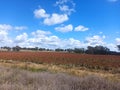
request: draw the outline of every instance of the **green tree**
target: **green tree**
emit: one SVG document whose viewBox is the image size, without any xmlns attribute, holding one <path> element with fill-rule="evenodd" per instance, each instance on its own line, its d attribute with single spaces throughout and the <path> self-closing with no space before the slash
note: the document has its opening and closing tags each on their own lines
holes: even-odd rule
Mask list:
<svg viewBox="0 0 120 90">
<path fill-rule="evenodd" d="M 118 50 L 120 51 L 120 45 L 117 45 Z"/>
</svg>

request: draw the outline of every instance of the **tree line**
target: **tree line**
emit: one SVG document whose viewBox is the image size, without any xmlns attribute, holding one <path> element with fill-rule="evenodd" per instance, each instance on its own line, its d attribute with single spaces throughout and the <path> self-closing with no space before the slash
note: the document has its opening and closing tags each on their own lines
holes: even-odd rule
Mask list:
<svg viewBox="0 0 120 90">
<path fill-rule="evenodd" d="M 55 49 L 55 51 L 60 52 L 65 52 L 74 53 L 87 54 L 93 54 L 98 55 L 96 54 L 105 55 L 120 55 L 120 52 L 112 51 L 110 51 L 110 49 L 106 47 L 102 46 L 98 46 L 92 47 L 94 46 L 88 46 L 87 49 L 83 48 L 79 48 L 69 49 L 61 49 L 59 48 Z M 117 45 L 118 50 L 120 51 L 120 45 Z"/>
<path fill-rule="evenodd" d="M 120 52 L 112 51 L 110 51 L 110 49 L 106 47 L 102 46 L 98 46 L 92 47 L 94 46 L 88 46 L 87 49 L 83 48 L 78 48 L 70 49 L 72 48 L 66 49 L 56 48 L 55 50 L 51 49 L 41 48 L 38 47 L 30 48 L 25 47 L 23 48 L 19 46 L 11 47 L 4 46 L 6 47 L 1 47 L 1 49 L 6 49 L 8 51 L 18 51 L 25 50 L 40 51 L 49 51 L 64 52 L 73 53 L 88 54 L 94 54 L 98 55 L 96 54 L 105 55 L 120 55 Z M 118 50 L 120 51 L 120 45 L 117 45 Z"/>
</svg>

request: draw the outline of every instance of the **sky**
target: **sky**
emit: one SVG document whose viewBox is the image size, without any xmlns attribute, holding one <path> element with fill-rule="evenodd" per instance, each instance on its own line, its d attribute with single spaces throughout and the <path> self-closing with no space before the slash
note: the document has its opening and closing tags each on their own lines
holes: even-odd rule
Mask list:
<svg viewBox="0 0 120 90">
<path fill-rule="evenodd" d="M 12 47 L 17 45 L 21 47 L 33 47 L 48 48 L 52 49 L 59 48 L 87 48 L 87 46 L 92 46 L 101 45 L 107 47 L 111 50 L 113 51 L 117 51 L 117 49 L 116 45 L 120 45 L 120 0 L 0 0 L 0 47 L 4 46 L 8 46 Z"/>
</svg>

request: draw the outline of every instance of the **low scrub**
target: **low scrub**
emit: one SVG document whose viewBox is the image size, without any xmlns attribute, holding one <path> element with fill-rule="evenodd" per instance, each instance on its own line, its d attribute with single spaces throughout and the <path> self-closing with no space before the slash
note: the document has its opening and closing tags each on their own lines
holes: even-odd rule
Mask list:
<svg viewBox="0 0 120 90">
<path fill-rule="evenodd" d="M 91 76 L 79 77 L 71 76 L 67 74 L 59 73 L 55 74 L 47 72 L 32 72 L 24 70 L 9 68 L 4 67 L 0 67 L 0 72 L 3 72 L 1 73 L 0 74 L 0 90 L 120 90 L 120 83 L 116 82 L 117 83 L 109 82 L 109 81 L 99 77 L 95 76 Z"/>
</svg>

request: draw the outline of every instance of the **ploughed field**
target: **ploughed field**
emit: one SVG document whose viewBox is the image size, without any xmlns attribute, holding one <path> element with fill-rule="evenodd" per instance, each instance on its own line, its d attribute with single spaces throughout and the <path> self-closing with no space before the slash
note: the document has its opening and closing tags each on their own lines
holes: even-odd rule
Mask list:
<svg viewBox="0 0 120 90">
<path fill-rule="evenodd" d="M 108 55 L 96 55 L 80 54 L 71 53 L 55 52 L 0 52 L 0 60 L 13 60 L 22 61 L 27 62 L 25 61 L 37 63 L 43 64 L 41 63 L 54 64 L 59 64 L 77 66 L 84 67 L 92 69 L 96 69 L 109 70 L 118 69 L 116 70 L 120 69 L 120 56 Z"/>
</svg>

